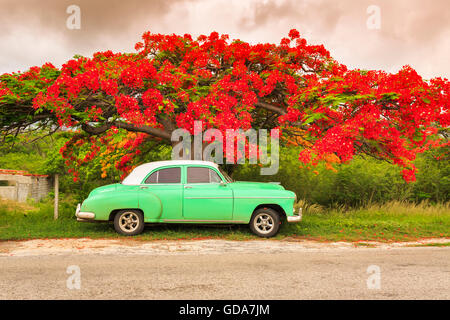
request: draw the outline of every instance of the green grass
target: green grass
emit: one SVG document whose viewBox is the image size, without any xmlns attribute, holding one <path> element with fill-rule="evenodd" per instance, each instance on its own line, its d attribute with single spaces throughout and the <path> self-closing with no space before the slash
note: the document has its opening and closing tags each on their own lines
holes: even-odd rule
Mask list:
<svg viewBox="0 0 450 320">
<path fill-rule="evenodd" d="M 315 206 L 309 207 L 304 214 L 302 222 L 295 224 L 284 224 L 275 239 L 312 239 L 322 241 L 409 241 L 421 238 L 439 238 L 450 237 L 450 207 L 449 203 L 434 205 L 424 204 L 418 205 L 396 202 L 383 205 L 372 205 L 366 208 L 350 210 L 337 209 L 331 210 Z M 35 205 L 19 205 L 12 202 L 0 201 L 0 240 L 17 240 L 43 238 L 76 238 L 80 237 L 99 238 L 125 238 L 116 233 L 111 223 L 80 223 L 74 218 L 75 204 L 70 198 L 61 202 L 60 211 L 60 219 L 53 221 L 53 208 L 51 202 L 46 202 Z M 217 238 L 231 240 L 241 240 L 260 239 L 251 233 L 247 225 L 221 226 L 189 225 L 185 224 L 179 225 L 160 224 L 147 226 L 142 234 L 133 238 L 144 240 L 179 239 L 210 239 Z"/>
<path fill-rule="evenodd" d="M 309 208 L 301 225 L 287 225 L 281 234 L 295 233 L 297 237 L 312 238 L 327 241 L 359 241 L 364 240 L 388 242 L 393 241 L 407 241 L 422 238 L 441 237 L 450 237 L 450 203 L 431 205 L 427 203 L 415 204 L 395 201 L 383 205 L 373 204 L 361 209 L 346 210 L 340 209 L 329 210 L 316 206 Z"/>
<path fill-rule="evenodd" d="M 447 243 L 431 243 L 419 244 L 411 245 L 411 247 L 450 247 L 450 242 L 445 242 Z"/>
</svg>

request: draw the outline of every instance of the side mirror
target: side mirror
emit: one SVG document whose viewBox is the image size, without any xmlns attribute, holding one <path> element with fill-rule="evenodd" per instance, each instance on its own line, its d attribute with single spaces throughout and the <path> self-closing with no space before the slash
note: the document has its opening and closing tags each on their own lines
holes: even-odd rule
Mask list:
<svg viewBox="0 0 450 320">
<path fill-rule="evenodd" d="M 220 184 L 220 186 L 226 186 L 227 184 L 223 181 L 221 181 Z"/>
</svg>

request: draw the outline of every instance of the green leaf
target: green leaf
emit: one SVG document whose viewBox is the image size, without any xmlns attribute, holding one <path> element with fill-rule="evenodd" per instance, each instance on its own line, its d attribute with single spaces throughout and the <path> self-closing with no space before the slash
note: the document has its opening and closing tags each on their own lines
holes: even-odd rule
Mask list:
<svg viewBox="0 0 450 320">
<path fill-rule="evenodd" d="M 427 104 L 429 104 L 431 102 L 428 98 L 422 97 L 423 102 Z"/>
<path fill-rule="evenodd" d="M 307 117 L 303 123 L 306 124 L 312 123 L 314 120 L 312 117 L 308 117 L 308 119 Z"/>
<path fill-rule="evenodd" d="M 313 113 L 307 117 L 303 123 L 306 124 L 308 124 L 320 119 L 325 118 L 327 118 L 327 116 L 322 113 Z"/>
<path fill-rule="evenodd" d="M 7 135 L 5 138 L 5 142 L 8 143 L 16 142 L 20 140 L 19 139 L 17 136 L 11 135 Z"/>
</svg>

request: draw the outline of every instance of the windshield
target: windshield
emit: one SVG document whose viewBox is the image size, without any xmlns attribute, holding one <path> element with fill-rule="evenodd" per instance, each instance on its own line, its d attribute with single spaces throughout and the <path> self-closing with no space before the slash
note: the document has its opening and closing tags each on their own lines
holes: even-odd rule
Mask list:
<svg viewBox="0 0 450 320">
<path fill-rule="evenodd" d="M 235 181 L 223 170 L 219 167 L 219 170 L 224 177 L 226 181 L 230 183 Z"/>
</svg>

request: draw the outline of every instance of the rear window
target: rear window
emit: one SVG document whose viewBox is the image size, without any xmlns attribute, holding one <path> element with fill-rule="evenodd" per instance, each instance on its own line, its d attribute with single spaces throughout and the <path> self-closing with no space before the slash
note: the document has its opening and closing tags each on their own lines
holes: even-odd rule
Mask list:
<svg viewBox="0 0 450 320">
<path fill-rule="evenodd" d="M 155 184 L 176 183 L 181 183 L 181 168 L 179 167 L 175 167 L 173 168 L 167 168 L 158 170 L 154 172 L 146 179 L 145 184 Z"/>
</svg>

